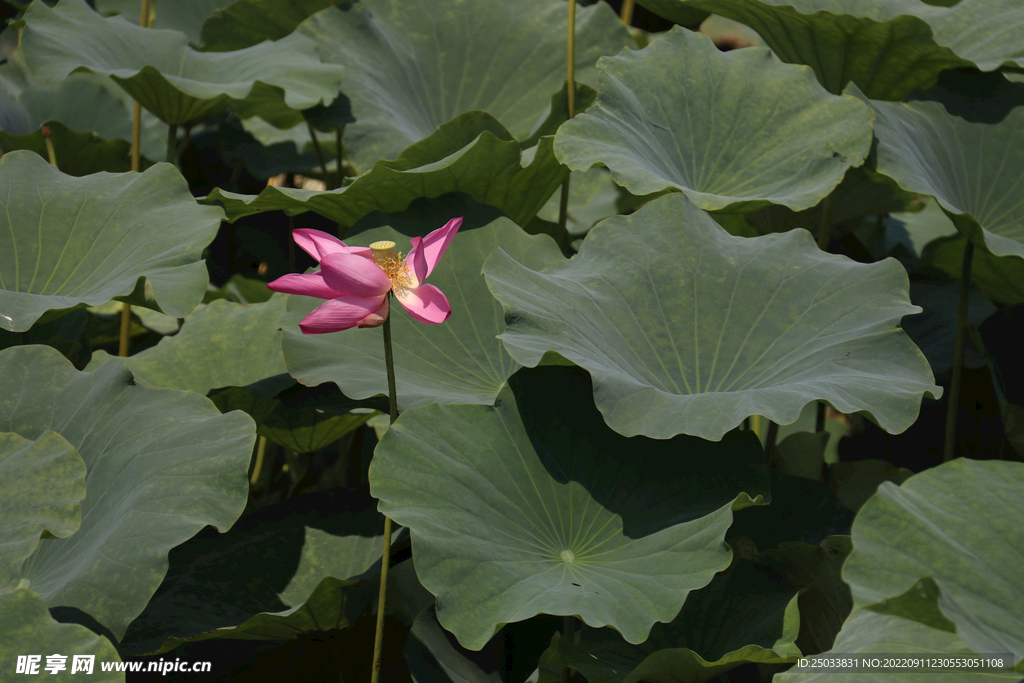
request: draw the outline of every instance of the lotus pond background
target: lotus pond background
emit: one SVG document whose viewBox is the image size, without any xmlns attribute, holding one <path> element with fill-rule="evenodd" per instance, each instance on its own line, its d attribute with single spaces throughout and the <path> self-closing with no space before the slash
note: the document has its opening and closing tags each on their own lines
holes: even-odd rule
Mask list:
<svg viewBox="0 0 1024 683">
<path fill-rule="evenodd" d="M 295 0 L 158 0 L 140 25 L 140 0 L 4 2 L 0 102 L 0 663 L 7 681 L 20 654 L 95 654 L 100 661 L 211 660 L 210 674 L 167 674 L 165 681 L 369 681 L 385 513 L 401 527 L 392 539 L 381 680 L 426 683 L 866 680 L 860 675 L 791 672 L 798 657 L 819 653 L 1009 653 L 1014 667 L 995 673 L 932 673 L 929 681 L 1018 680 L 1024 673 L 1024 364 L 1024 6 L 1017 0 L 640 0 L 635 10 L 601 2 L 576 7 L 572 25 L 565 0 Z M 315 265 L 289 238 L 296 227 L 323 229 L 356 246 L 390 238 L 400 250 L 459 215 L 465 223 L 431 277 L 454 309 L 444 325 L 422 325 L 392 306 L 399 419 L 390 427 L 380 328 L 306 337 L 296 325 L 319 301 L 269 292 L 265 282 Z M 132 169 L 133 101 L 140 103 L 139 172 Z M 888 671 L 870 679 L 900 683 L 914 675 Z"/>
</svg>

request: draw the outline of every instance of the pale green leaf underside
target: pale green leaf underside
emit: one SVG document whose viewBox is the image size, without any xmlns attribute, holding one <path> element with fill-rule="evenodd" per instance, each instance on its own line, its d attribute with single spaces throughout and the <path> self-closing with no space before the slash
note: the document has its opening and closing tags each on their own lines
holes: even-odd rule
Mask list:
<svg viewBox="0 0 1024 683">
<path fill-rule="evenodd" d="M 404 412 L 380 442 L 370 468 L 371 490 L 382 512 L 411 530 L 419 580 L 437 599 L 437 620 L 467 648 L 480 649 L 503 623 L 521 621 L 537 614 L 576 615 L 591 627 L 612 626 L 630 643 L 644 642 L 654 622 L 674 619 L 689 592 L 702 587 L 729 564 L 730 551 L 722 539 L 731 523 L 733 505 L 744 506 L 766 489 L 761 450 L 751 433 L 736 433 L 718 444 L 684 437 L 669 440 L 627 439 L 609 430 L 592 404 L 589 376 L 577 367 L 549 366 L 517 372 L 500 392 L 494 407 L 426 405 Z M 658 467 L 637 467 L 638 457 Z"/>
<path fill-rule="evenodd" d="M 680 190 L 704 210 L 745 211 L 779 203 L 797 211 L 815 206 L 839 183 L 849 168 L 862 165 L 871 144 L 871 111 L 850 97 L 833 96 L 823 90 L 807 67 L 785 65 L 763 47 L 720 53 L 709 38 L 677 27 L 642 51 L 629 51 L 599 60 L 598 104 L 560 128 L 555 141 L 555 156 L 574 170 L 585 170 L 597 164 L 609 167 L 616 181 L 638 196 L 669 189 Z"/>
<path fill-rule="evenodd" d="M 77 179 L 60 173 L 34 152 L 18 151 L 2 156 L 0 167 L 0 328 L 17 332 L 24 331 L 49 312 L 105 304 L 112 299 L 133 296 L 132 304 L 143 304 L 179 318 L 190 312 L 201 300 L 209 279 L 200 254 L 215 236 L 223 213 L 218 208 L 197 206 L 180 174 L 169 164 L 158 164 L 143 173 L 97 174 Z"/>
<path fill-rule="evenodd" d="M 147 109 L 169 124 L 190 124 L 213 116 L 230 107 L 243 118 L 255 115 L 286 128 L 301 122 L 299 111 L 334 99 L 340 89 L 342 67 L 321 63 L 315 44 L 298 34 L 231 53 L 199 53 L 188 46 L 188 37 L 176 31 L 145 29 L 116 16 L 106 20 L 80 0 L 63 0 L 52 10 L 42 3 L 33 3 L 25 15 L 26 26 L 22 34 L 22 47 L 25 59 L 34 76 L 45 82 L 57 82 L 75 70 L 86 70 L 111 76 Z"/>
<path fill-rule="evenodd" d="M 488 286 L 505 308 L 509 328 L 499 337 L 512 357 L 525 366 L 536 366 L 546 351 L 554 351 L 591 372 L 595 380 L 595 399 L 610 427 L 623 434 L 667 438 L 683 432 L 715 441 L 749 415 L 762 414 L 782 425 L 794 422 L 805 404 L 823 399 L 842 412 L 867 411 L 889 432 L 900 433 L 914 422 L 923 393 L 941 395 L 924 356 L 897 326 L 901 317 L 921 310 L 909 303 L 907 272 L 893 259 L 866 265 L 819 251 L 805 230 L 748 238 L 732 236 L 680 194 L 671 194 L 649 203 L 631 216 L 612 217 L 593 228 L 576 257 L 535 273 L 499 250 L 484 265 Z"/>
<path fill-rule="evenodd" d="M 208 400 L 193 393 L 134 387 L 130 373 L 117 363 L 107 363 L 91 373 L 78 372 L 54 349 L 39 345 L 8 348 L 0 353 L 0 431 L 13 432 L 26 439 L 37 439 L 48 430 L 58 433 L 79 452 L 86 466 L 86 496 L 81 505 L 80 529 L 65 539 L 47 540 L 24 562 L 19 576 L 51 606 L 73 606 L 85 611 L 120 638 L 156 591 L 167 569 L 167 552 L 209 524 L 226 531 L 242 512 L 248 491 L 247 471 L 255 438 L 253 420 L 238 411 L 222 416 Z"/>
<path fill-rule="evenodd" d="M 938 605 L 943 615 L 955 625 L 957 636 L 978 653 L 1014 652 L 1019 658 L 1024 651 L 1024 559 L 1021 552 L 1019 519 L 1024 518 L 1024 505 L 1020 493 L 1024 488 L 1024 463 L 959 459 L 910 478 L 900 486 L 885 482 L 859 512 L 851 532 L 855 550 L 844 566 L 843 579 L 850 584 L 857 607 L 868 607 L 884 601 L 889 606 L 922 578 L 931 578 L 939 588 Z"/>
<path fill-rule="evenodd" d="M 1024 107 L 1013 108 L 1000 123 L 973 123 L 948 113 L 938 102 L 893 103 L 867 101 L 876 114 L 875 133 L 878 139 L 878 171 L 893 178 L 905 189 L 934 196 L 960 231 L 980 247 L 997 256 L 1013 255 L 1024 258 Z M 863 98 L 853 85 L 849 92 Z"/>
</svg>

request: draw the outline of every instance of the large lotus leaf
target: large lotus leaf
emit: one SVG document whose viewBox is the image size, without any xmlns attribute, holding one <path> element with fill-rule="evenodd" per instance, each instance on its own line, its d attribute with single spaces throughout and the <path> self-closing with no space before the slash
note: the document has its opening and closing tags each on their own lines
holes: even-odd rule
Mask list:
<svg viewBox="0 0 1024 683">
<path fill-rule="evenodd" d="M 315 612 L 325 604 L 318 600 L 308 602 L 325 579 L 346 580 L 371 576 L 379 570 L 383 539 L 383 520 L 369 495 L 336 490 L 305 495 L 269 506 L 243 518 L 224 535 L 207 529 L 170 552 L 169 569 L 160 590 L 129 630 L 121 646 L 135 655 L 157 649 L 164 652 L 198 635 L 236 639 L 261 638 L 259 625 L 273 624 L 263 635 L 270 638 L 282 637 L 277 624 L 295 622 L 304 631 L 309 615 L 295 614 L 304 604 Z M 352 603 L 333 616 L 342 617 Z M 322 590 L 346 589 L 336 584 Z M 270 614 L 287 617 L 269 619 Z M 393 542 L 404 536 L 394 534 Z M 288 639 L 297 634 L 294 628 Z"/>
<path fill-rule="evenodd" d="M 508 355 L 496 337 L 505 327 L 501 307 L 488 290 L 480 273 L 484 260 L 499 244 L 540 269 L 563 258 L 552 240 L 545 235 L 529 236 L 505 217 L 467 215 L 460 230 L 427 281 L 444 292 L 452 306 L 452 315 L 444 324 L 432 325 L 415 322 L 396 301 L 392 301 L 392 334 L 399 410 L 435 402 L 491 404 L 506 379 L 521 366 Z M 388 392 L 381 328 L 353 329 L 331 334 L 303 335 L 296 324 L 323 300 L 310 297 L 292 296 L 282 323 L 284 356 L 289 371 L 300 383 L 311 386 L 334 381 L 346 396 L 357 400 Z M 408 251 L 409 236 L 424 235 L 445 223 L 447 218 L 432 217 L 406 220 L 391 218 L 391 226 L 366 231 L 346 240 L 346 244 L 364 246 L 381 239 L 395 240 L 401 251 Z"/>
<path fill-rule="evenodd" d="M 295 32 L 315 39 L 325 60 L 346 66 L 344 89 L 356 121 L 345 129 L 346 154 L 360 171 L 379 160 L 395 158 L 410 145 L 431 135 L 438 126 L 465 112 L 479 109 L 492 115 L 519 140 L 527 139 L 544 114 L 551 97 L 566 81 L 567 7 L 561 0 L 417 0 L 363 0 L 344 12 L 329 8 L 304 21 Z M 575 29 L 575 80 L 593 86 L 597 57 L 614 53 L 634 43 L 625 27 L 604 2 L 577 11 Z"/>
<path fill-rule="evenodd" d="M 815 206 L 838 185 L 849 168 L 862 165 L 871 145 L 871 112 L 848 96 L 838 97 L 823 91 L 808 68 L 782 64 L 767 49 L 753 48 L 721 53 L 707 36 L 675 28 L 646 49 L 599 60 L 598 104 L 560 128 L 555 140 L 556 157 L 575 171 L 599 164 L 609 167 L 616 181 L 638 196 L 669 189 L 680 190 L 704 210 L 746 211 L 778 203 L 798 211 Z"/>
<path fill-rule="evenodd" d="M 232 386 L 243 387 L 287 372 L 280 348 L 281 333 L 276 328 L 285 311 L 287 295 L 277 294 L 266 303 L 238 304 L 221 299 L 200 308 L 186 317 L 179 333 L 161 340 L 159 344 L 127 358 L 119 359 L 131 372 L 137 384 L 145 386 L 192 391 L 204 395 L 217 388 Z"/>
<path fill-rule="evenodd" d="M 102 683 L 125 683 L 124 672 L 105 671 L 100 663 L 121 662 L 113 644 L 107 639 L 78 624 L 59 623 L 52 618 L 43 599 L 31 590 L 22 588 L 9 592 L 0 592 L 0 658 L 4 663 L 5 677 L 14 680 L 55 676 L 56 671 L 47 671 L 48 656 L 59 653 L 67 658 L 64 662 L 66 669 L 52 679 L 60 681 L 85 679 Z M 19 657 L 32 655 L 39 657 L 35 675 L 20 676 L 15 673 Z M 88 674 L 83 675 L 86 669 L 74 669 L 77 657 L 92 657 L 92 666 Z"/>
<path fill-rule="evenodd" d="M 537 366 L 545 352 L 554 351 L 591 372 L 595 380 L 595 399 L 610 427 L 623 434 L 667 438 L 682 432 L 715 440 L 753 414 L 763 415 L 780 424 L 795 422 L 806 403 L 823 399 L 843 413 L 866 411 L 887 431 L 899 434 L 915 421 L 922 394 L 941 395 L 925 358 L 898 327 L 900 317 L 921 310 L 908 302 L 908 274 L 895 260 L 863 265 L 819 250 L 806 230 L 750 238 L 731 236 L 681 194 L 671 194 L 650 203 L 632 215 L 609 218 L 590 231 L 577 257 L 535 273 L 498 249 L 484 267 L 488 286 L 505 308 L 509 327 L 499 338 L 512 357 L 524 366 Z"/>
<path fill-rule="evenodd" d="M 951 623 L 964 643 L 978 653 L 1024 653 L 1024 563 L 1020 562 L 1020 519 L 1024 518 L 1024 505 L 1020 493 L 1024 484 L 1024 463 L 970 460 L 961 458 L 916 475 L 899 486 L 886 482 L 861 509 L 852 528 L 854 551 L 843 568 L 843 577 L 851 587 L 856 606 L 919 620 L 910 589 L 923 579 L 931 579 L 938 588 L 937 607 L 941 611 L 924 624 L 940 628 Z"/>
<path fill-rule="evenodd" d="M 798 587 L 780 579 L 772 571 L 749 560 L 738 559 L 724 572 L 717 574 L 707 586 L 691 593 L 678 616 L 669 624 L 656 624 L 644 644 L 630 645 L 605 630 L 583 629 L 579 645 L 573 645 L 560 637 L 553 646 L 556 655 L 550 659 L 579 670 L 587 679 L 628 683 L 647 681 L 657 683 L 700 682 L 712 679 L 744 663 L 780 664 L 792 661 L 801 654 L 795 644 L 801 620 L 798 608 Z"/>
<path fill-rule="evenodd" d="M 57 167 L 62 173 L 78 177 L 101 172 L 125 172 L 131 169 L 130 143 L 123 140 L 105 140 L 90 132 L 83 133 L 72 130 L 57 122 L 51 122 L 48 127 L 50 132 L 50 141 L 56 151 Z M 0 148 L 5 152 L 19 150 L 28 150 L 45 159 L 49 157 L 42 128 L 32 133 L 20 135 L 10 135 L 0 130 Z"/>
<path fill-rule="evenodd" d="M 167 552 L 208 524 L 225 531 L 237 519 L 245 504 L 248 491 L 247 472 L 255 437 L 253 421 L 241 412 L 222 416 L 207 399 L 188 392 L 157 390 L 134 386 L 129 371 L 111 362 L 89 374 L 76 371 L 56 350 L 40 346 L 8 348 L 0 353 L 0 429 L 34 440 L 48 429 L 61 435 L 78 450 L 86 465 L 86 491 L 79 530 L 66 539 L 45 540 L 20 568 L 20 577 L 51 606 L 72 606 L 86 612 L 119 638 L 153 595 L 167 569 Z"/>
<path fill-rule="evenodd" d="M 1024 66 L 1024 48 L 1019 33 L 1008 29 L 1024 24 L 1024 7 L 1016 0 L 964 0 L 952 8 L 930 7 L 916 0 L 878 0 L 870 3 L 857 0 L 684 0 L 687 7 L 709 11 L 740 22 L 755 30 L 783 62 L 810 65 L 824 87 L 838 95 L 852 80 L 873 99 L 901 100 L 916 88 L 929 88 L 944 69 L 976 67 L 986 72 L 1010 65 Z M 676 3 L 680 0 L 657 0 L 663 3 Z"/>
<path fill-rule="evenodd" d="M 777 550 L 771 550 L 760 553 L 756 558 L 759 565 L 769 568 L 792 584 L 803 588 L 799 596 L 800 630 L 796 645 L 803 652 L 819 652 L 831 648 L 842 625 L 852 611 L 852 599 L 849 588 L 841 579 L 841 569 L 852 548 L 849 536 L 829 536 L 817 546 L 800 543 L 781 543 Z"/>
<path fill-rule="evenodd" d="M 828 651 L 814 656 L 814 659 L 826 660 L 833 657 L 851 659 L 893 657 L 915 658 L 969 654 L 970 650 L 957 635 L 943 630 L 931 629 L 917 622 L 864 610 L 855 610 L 843 626 L 833 647 Z M 866 679 L 874 683 L 913 683 L 923 680 L 936 683 L 1019 683 L 1021 673 L 988 671 L 982 672 L 965 669 L 922 672 L 877 666 L 865 668 L 858 672 L 838 672 L 824 667 L 799 671 L 796 667 L 787 672 L 775 674 L 773 681 L 780 683 L 863 683 Z"/>
<path fill-rule="evenodd" d="M 180 174 L 170 164 L 159 164 L 140 174 L 100 174 L 79 178 L 63 175 L 35 153 L 22 151 L 7 153 L 0 161 L 0 203 L 5 210 L 0 218 L 0 320 L 0 328 L 17 332 L 25 331 L 42 318 L 55 318 L 71 309 L 106 303 L 112 298 L 152 308 L 176 317 L 185 316 L 200 302 L 209 280 L 204 262 L 200 261 L 203 248 L 213 240 L 223 214 L 218 208 L 197 206 Z"/>
<path fill-rule="evenodd" d="M 1024 261 L 1014 256 L 996 256 L 983 249 L 975 249 L 972 259 L 971 274 L 971 282 L 985 297 L 1002 306 L 1024 303 Z M 962 235 L 952 237 L 939 238 L 926 245 L 921 255 L 920 262 L 921 267 L 933 267 L 942 271 L 948 276 L 957 280 L 961 279 L 964 252 L 969 239 Z"/>
<path fill-rule="evenodd" d="M 299 453 L 313 453 L 337 441 L 347 434 L 357 429 L 381 413 L 367 409 L 359 409 L 355 412 L 336 414 L 314 409 L 292 409 L 278 405 L 275 410 L 258 423 L 257 430 L 260 435 L 267 437 L 270 441 Z"/>
<path fill-rule="evenodd" d="M 414 683 L 502 683 L 503 677 L 495 665 L 502 655 L 493 648 L 476 652 L 465 649 L 438 622 L 434 607 L 430 606 L 424 609 L 416 616 L 409 633 L 403 652 Z"/>
<path fill-rule="evenodd" d="M 526 164 L 522 163 L 523 149 L 500 123 L 484 112 L 467 112 L 440 126 L 437 131 L 407 149 L 394 161 L 378 163 L 369 171 L 344 188 L 330 191 L 317 191 L 269 186 L 255 197 L 215 189 L 203 202 L 223 205 L 231 222 L 246 215 L 274 210 L 282 210 L 292 215 L 312 210 L 344 226 L 349 226 L 373 211 L 396 212 L 405 210 L 413 199 L 424 197 L 432 198 L 453 192 L 464 192 L 478 201 L 498 208 L 520 225 L 526 225 L 564 180 L 567 171 L 553 156 L 551 136 L 540 140 L 535 157 Z"/>
<path fill-rule="evenodd" d="M 947 113 L 944 107 L 936 102 L 893 103 L 867 101 L 876 113 L 875 134 L 878 138 L 877 171 L 893 178 L 905 189 L 934 196 L 961 233 L 969 237 L 976 246 L 998 256 L 1012 255 L 1024 258 L 1024 108 L 1015 108 L 999 123 L 973 123 Z M 861 96 L 854 85 L 850 87 L 851 93 Z"/>
<path fill-rule="evenodd" d="M 885 219 L 885 252 L 890 255 L 916 263 L 927 245 L 941 237 L 957 236 L 958 232 L 955 226 L 937 202 L 929 198 L 924 208 L 915 212 L 895 212 Z"/>
<path fill-rule="evenodd" d="M 516 373 L 500 391 L 494 406 L 428 404 L 403 413 L 377 446 L 369 473 L 372 494 L 380 500 L 380 511 L 411 530 L 420 582 L 437 597 L 437 619 L 467 648 L 479 650 L 504 623 L 520 621 L 538 614 L 576 615 L 591 627 L 614 626 L 630 644 L 644 641 L 655 621 L 672 621 L 690 592 L 702 587 L 729 564 L 730 551 L 723 541 L 735 508 L 746 506 L 767 491 L 762 450 L 751 432 L 735 432 L 718 444 L 683 436 L 670 440 L 628 439 L 609 430 L 592 403 L 590 378 L 580 367 L 548 366 Z M 638 457 L 657 467 L 642 467 Z"/>
<path fill-rule="evenodd" d="M 830 196 L 833 201 L 831 219 L 832 230 L 858 227 L 865 216 L 873 220 L 877 214 L 887 214 L 902 211 L 921 210 L 923 202 L 918 195 L 902 189 L 891 179 L 862 166 L 850 170 Z M 744 214 L 746 219 L 759 229 L 760 234 L 771 232 L 782 232 L 800 227 L 804 228 L 816 234 L 821 224 L 824 200 L 814 207 L 796 212 L 784 206 L 775 205 Z"/>
<path fill-rule="evenodd" d="M 234 0 L 166 0 L 162 3 L 157 0 L 153 28 L 174 30 L 185 34 L 193 44 L 198 44 L 200 37 L 200 30 L 206 20 L 217 9 L 233 4 Z M 97 12 L 106 16 L 121 14 L 129 23 L 140 24 L 141 0 L 95 0 L 93 4 Z M 150 5 L 151 13 L 154 8 L 152 1 Z"/>
<path fill-rule="evenodd" d="M 38 546 L 41 534 L 46 538 L 66 538 L 78 530 L 81 522 L 80 502 L 85 496 L 85 464 L 73 446 L 57 433 L 46 431 L 37 439 L 32 441 L 13 433 L 0 432 L 0 478 L 8 484 L 0 509 L 0 589 L 8 590 L 18 583 L 17 570 Z"/>
<path fill-rule="evenodd" d="M 130 170 L 131 106 L 125 106 L 121 89 L 107 77 L 90 73 L 74 73 L 55 85 L 49 86 L 27 81 L 16 102 L 5 103 L 5 108 L 22 111 L 25 120 L 18 126 L 4 125 L 0 131 L 0 145 L 4 150 L 31 149 L 45 158 L 47 154 L 41 128 L 49 124 L 59 169 L 68 174 L 79 176 L 101 171 L 120 172 Z M 164 159 L 166 147 L 167 126 L 147 113 L 143 121 L 140 138 L 142 154 L 151 159 Z"/>
<path fill-rule="evenodd" d="M 342 69 L 336 65 L 321 64 L 315 44 L 298 34 L 231 53 L 200 53 L 187 46 L 187 37 L 178 32 L 146 29 L 117 17 L 105 19 L 90 9 L 83 0 L 63 0 L 52 10 L 43 3 L 33 3 L 26 12 L 22 40 L 23 55 L 34 76 L 45 82 L 57 82 L 78 69 L 110 76 L 147 109 L 168 124 L 191 124 L 214 116 L 230 107 L 242 117 L 258 115 L 278 126 L 291 127 L 302 121 L 299 111 L 334 99 L 340 87 Z"/>
<path fill-rule="evenodd" d="M 305 19 L 329 6 L 337 4 L 337 0 L 294 0 L 284 3 L 274 0 L 237 0 L 224 7 L 216 10 L 202 23 L 201 38 L 202 48 L 207 51 L 229 51 L 243 49 L 257 44 L 265 40 L 276 40 L 286 37 Z"/>
</svg>

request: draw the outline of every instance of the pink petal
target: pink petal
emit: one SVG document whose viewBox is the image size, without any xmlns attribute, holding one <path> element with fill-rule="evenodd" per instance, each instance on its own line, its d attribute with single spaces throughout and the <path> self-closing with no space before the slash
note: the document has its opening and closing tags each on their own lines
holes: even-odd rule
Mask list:
<svg viewBox="0 0 1024 683">
<path fill-rule="evenodd" d="M 415 288 L 402 288 L 396 293 L 396 297 L 412 318 L 420 322 L 436 324 L 442 323 L 447 320 L 451 313 L 451 307 L 445 296 L 436 286 L 425 284 Z"/>
<path fill-rule="evenodd" d="M 306 274 L 287 274 L 267 284 L 272 291 L 329 299 L 336 298 L 342 294 L 330 288 L 324 281 L 322 273 L 318 272 Z"/>
<path fill-rule="evenodd" d="M 321 262 L 321 272 L 328 287 L 344 295 L 360 297 L 380 297 L 391 289 L 391 280 L 375 262 L 352 254 L 338 252 L 325 255 Z"/>
<path fill-rule="evenodd" d="M 372 316 L 379 314 L 382 306 L 381 298 L 386 305 L 386 297 L 366 297 L 344 296 L 326 301 L 315 309 L 300 322 L 299 326 L 304 334 L 320 334 L 349 329 L 358 325 Z"/>
<path fill-rule="evenodd" d="M 358 325 L 359 328 L 365 328 L 376 327 L 382 325 L 388 316 L 389 310 L 389 298 L 385 296 L 378 310 L 363 319 Z"/>
<path fill-rule="evenodd" d="M 424 238 L 415 237 L 411 239 L 412 247 L 406 261 L 412 264 L 413 271 L 418 283 L 422 283 L 430 274 L 445 252 L 453 238 L 461 226 L 464 218 L 460 217 L 452 219 L 444 226 L 430 233 Z"/>
<path fill-rule="evenodd" d="M 293 238 L 298 245 L 311 256 L 319 262 L 328 254 L 337 253 L 348 253 L 372 259 L 372 253 L 370 249 L 365 247 L 348 247 L 340 240 L 332 235 L 318 230 L 301 228 L 292 231 Z"/>
</svg>

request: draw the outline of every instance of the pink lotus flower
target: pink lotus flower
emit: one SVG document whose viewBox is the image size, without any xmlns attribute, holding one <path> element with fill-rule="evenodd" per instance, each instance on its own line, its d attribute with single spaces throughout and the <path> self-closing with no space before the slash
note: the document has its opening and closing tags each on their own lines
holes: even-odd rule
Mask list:
<svg viewBox="0 0 1024 683">
<path fill-rule="evenodd" d="M 423 284 L 443 255 L 462 223 L 463 218 L 456 218 L 424 238 L 412 237 L 412 249 L 404 260 L 401 253 L 395 254 L 395 242 L 376 242 L 370 247 L 349 247 L 335 237 L 321 231 L 309 229 L 293 230 L 295 242 L 321 264 L 321 269 L 314 273 L 285 275 L 267 285 L 273 291 L 328 299 L 298 323 L 304 334 L 321 334 L 357 327 L 363 328 L 381 326 L 389 314 L 389 291 L 416 321 L 438 324 L 447 320 L 452 311 L 446 296 L 433 285 Z"/>
</svg>

